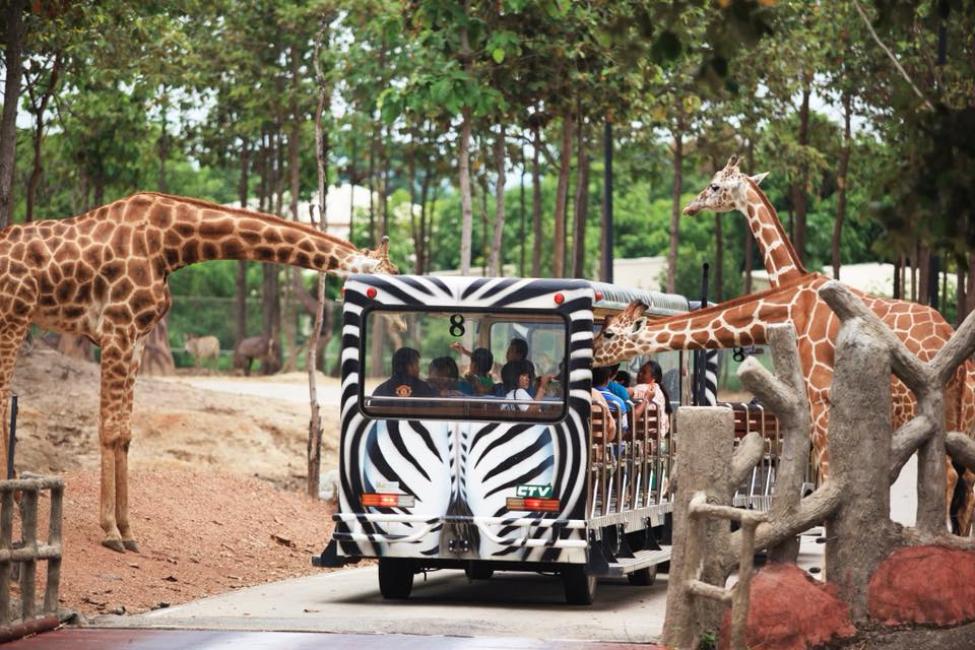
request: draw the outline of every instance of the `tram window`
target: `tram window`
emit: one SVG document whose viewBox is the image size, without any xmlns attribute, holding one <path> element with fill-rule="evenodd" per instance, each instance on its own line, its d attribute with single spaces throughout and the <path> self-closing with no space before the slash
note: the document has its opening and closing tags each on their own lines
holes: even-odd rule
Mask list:
<svg viewBox="0 0 975 650">
<path fill-rule="evenodd" d="M 567 376 L 564 363 L 568 334 L 567 324 L 562 315 L 513 312 L 480 313 L 440 311 L 391 311 L 385 310 L 368 310 L 363 321 L 361 350 L 360 403 L 365 414 L 376 417 L 414 419 L 557 421 L 565 414 Z M 508 363 L 508 351 L 513 339 L 524 340 L 513 347 L 527 349 L 527 359 Z"/>
</svg>

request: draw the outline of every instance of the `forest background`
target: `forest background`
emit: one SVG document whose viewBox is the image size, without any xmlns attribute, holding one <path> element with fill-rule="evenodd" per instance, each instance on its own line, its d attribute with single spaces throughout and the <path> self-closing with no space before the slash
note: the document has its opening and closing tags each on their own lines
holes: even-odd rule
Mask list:
<svg viewBox="0 0 975 650">
<path fill-rule="evenodd" d="M 749 271 L 762 265 L 740 213 L 680 218 L 679 210 L 735 152 L 749 172 L 772 172 L 763 185 L 809 269 L 867 261 L 895 263 L 894 295 L 936 306 L 953 322 L 975 308 L 975 14 L 964 0 L 767 0 L 673 1 L 561 0 L 190 0 L 156 1 L 4 0 L 2 25 L 4 102 L 0 132 L 0 225 L 75 215 L 142 189 L 250 205 L 292 219 L 317 188 L 315 121 L 320 114 L 328 185 L 351 183 L 370 190 L 369 207 L 351 213 L 353 242 L 370 247 L 384 234 L 391 236 L 393 261 L 405 272 L 424 273 L 444 268 L 497 276 L 506 268 L 521 276 L 606 278 L 607 215 L 604 146 L 613 144 L 612 253 L 616 258 L 667 255 L 666 290 L 697 296 L 702 262 L 711 262 L 711 300 L 727 299 L 751 291 Z M 282 365 L 295 370 L 314 309 L 314 279 L 281 267 L 227 261 L 188 267 L 169 279 L 174 298 L 167 336 L 174 349 L 182 348 L 184 334 L 217 335 L 226 350 L 246 336 L 260 333 L 283 337 Z M 325 335 L 339 326 L 331 308 Z M 328 296 L 337 299 L 339 282 L 329 283 Z M 950 293 L 944 280 L 948 272 L 957 278 Z M 327 357 L 334 366 L 336 339 Z"/>
</svg>

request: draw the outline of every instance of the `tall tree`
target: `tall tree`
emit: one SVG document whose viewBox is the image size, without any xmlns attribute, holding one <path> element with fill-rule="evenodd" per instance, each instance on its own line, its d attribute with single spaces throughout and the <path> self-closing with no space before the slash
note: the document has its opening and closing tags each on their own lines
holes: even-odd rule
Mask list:
<svg viewBox="0 0 975 650">
<path fill-rule="evenodd" d="M 3 36 L 4 44 L 4 60 L 6 77 L 4 87 L 4 101 L 2 115 L 0 119 L 0 228 L 6 227 L 11 221 L 13 205 L 12 191 L 15 171 L 16 121 L 21 91 L 21 81 L 23 69 L 23 55 L 25 44 L 25 25 L 24 14 L 28 5 L 27 0 L 8 0 L 5 7 Z"/>
</svg>

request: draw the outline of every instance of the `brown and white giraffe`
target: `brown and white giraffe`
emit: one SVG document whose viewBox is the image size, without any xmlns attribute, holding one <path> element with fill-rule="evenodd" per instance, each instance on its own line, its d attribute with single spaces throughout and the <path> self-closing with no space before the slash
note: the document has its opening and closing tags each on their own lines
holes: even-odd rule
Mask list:
<svg viewBox="0 0 975 650">
<path fill-rule="evenodd" d="M 702 210 L 721 212 L 737 209 L 745 213 L 765 260 L 773 288 L 768 291 L 749 295 L 704 310 L 650 322 L 643 314 L 646 308 L 636 303 L 606 323 L 594 344 L 594 363 L 601 365 L 615 363 L 623 359 L 662 350 L 716 348 L 765 343 L 766 326 L 790 321 L 796 329 L 800 356 L 813 417 L 813 444 L 823 476 L 828 474 L 827 432 L 829 395 L 839 320 L 819 297 L 817 289 L 829 280 L 825 275 L 806 271 L 783 231 L 774 209 L 757 185 L 765 176 L 749 177 L 739 171 L 736 157 L 732 157 L 727 166 L 716 175 L 705 189 L 684 211 L 691 216 Z M 954 331 L 935 309 L 914 303 L 871 297 L 853 290 L 920 359 L 929 361 Z M 969 431 L 975 421 L 975 367 L 969 360 L 952 381 L 946 399 L 946 425 L 953 430 Z M 914 398 L 900 380 L 893 379 L 893 422 L 896 427 L 914 415 Z M 970 514 L 966 514 L 961 524 L 966 531 Z M 964 513 L 971 513 L 970 503 Z"/>
<path fill-rule="evenodd" d="M 105 535 L 102 544 L 115 550 L 138 550 L 128 515 L 127 457 L 131 436 L 133 389 L 144 339 L 171 305 L 166 279 L 173 271 L 194 263 L 222 259 L 274 262 L 334 273 L 397 273 L 388 256 L 388 239 L 375 250 L 359 250 L 346 241 L 301 224 L 249 210 L 230 208 L 199 200 L 154 193 L 140 193 L 71 218 L 10 226 L 0 232 L 0 420 L 4 425 L 0 451 L 0 467 L 6 467 L 7 415 L 11 378 L 19 348 L 31 322 L 50 330 L 86 337 L 101 347 L 100 444 L 101 456 L 100 523 Z"/>
</svg>

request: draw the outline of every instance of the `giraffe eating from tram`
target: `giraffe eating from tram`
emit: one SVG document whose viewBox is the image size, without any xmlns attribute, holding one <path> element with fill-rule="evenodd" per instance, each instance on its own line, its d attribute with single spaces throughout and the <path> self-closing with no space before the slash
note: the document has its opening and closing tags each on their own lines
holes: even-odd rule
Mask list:
<svg viewBox="0 0 975 650">
<path fill-rule="evenodd" d="M 129 521 L 128 502 L 127 459 L 131 436 L 134 383 L 145 338 L 171 306 L 167 276 L 184 266 L 210 260 L 251 260 L 292 265 L 330 273 L 397 273 L 388 256 L 388 238 L 384 238 L 376 250 L 356 249 L 351 243 L 298 223 L 254 211 L 226 207 L 197 199 L 143 192 L 70 218 L 13 225 L 0 231 L 0 416 L 3 428 L 0 444 L 0 466 L 6 466 L 8 406 L 10 382 L 20 346 L 31 323 L 58 332 L 86 337 L 101 348 L 101 372 L 99 437 L 101 450 L 100 523 L 105 535 L 102 544 L 116 551 L 139 550 Z"/>
<path fill-rule="evenodd" d="M 832 381 L 835 352 L 834 342 L 841 322 L 819 295 L 818 288 L 830 280 L 826 275 L 807 271 L 786 235 L 771 203 L 758 186 L 765 174 L 751 177 L 741 172 L 735 155 L 683 212 L 690 216 L 704 210 L 723 212 L 738 210 L 744 213 L 762 254 L 773 288 L 697 311 L 650 322 L 644 315 L 646 307 L 636 302 L 606 322 L 594 342 L 594 365 L 609 365 L 623 359 L 665 350 L 723 348 L 766 343 L 767 325 L 791 322 L 797 331 L 799 353 L 813 420 L 812 440 L 816 461 L 824 478 L 828 475 L 827 425 L 830 388 Z M 952 335 L 953 329 L 935 309 L 917 303 L 872 297 L 851 289 L 922 361 L 928 362 Z M 970 432 L 975 422 L 975 364 L 969 359 L 950 381 L 946 395 L 946 423 L 948 430 Z M 899 379 L 892 379 L 892 423 L 896 427 L 912 418 L 916 399 Z M 965 504 L 954 527 L 968 533 L 975 501 L 972 492 L 972 474 L 965 472 Z M 950 500 L 957 476 L 949 462 L 948 495 Z"/>
</svg>

